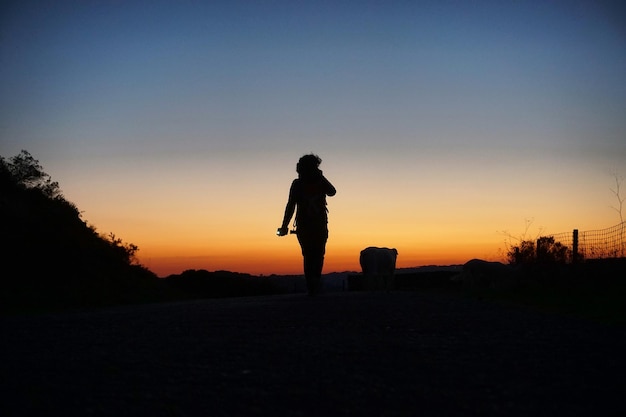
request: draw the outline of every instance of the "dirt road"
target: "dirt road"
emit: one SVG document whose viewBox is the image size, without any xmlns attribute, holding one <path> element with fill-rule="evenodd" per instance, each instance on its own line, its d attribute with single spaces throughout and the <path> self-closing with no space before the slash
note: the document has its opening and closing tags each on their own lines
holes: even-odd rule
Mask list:
<svg viewBox="0 0 626 417">
<path fill-rule="evenodd" d="M 453 296 L 423 292 L 365 293 L 332 293 L 313 298 L 302 295 L 239 298 L 110 308 L 103 310 L 0 319 L 0 411 L 3 416 L 401 416 L 555 416 L 626 415 L 626 335 L 624 327 L 610 327 L 581 320 L 537 313 Z"/>
</svg>

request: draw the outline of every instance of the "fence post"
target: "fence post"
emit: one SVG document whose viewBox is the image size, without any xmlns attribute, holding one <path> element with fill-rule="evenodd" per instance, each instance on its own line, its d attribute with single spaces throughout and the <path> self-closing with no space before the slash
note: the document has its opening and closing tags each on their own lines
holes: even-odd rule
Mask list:
<svg viewBox="0 0 626 417">
<path fill-rule="evenodd" d="M 541 237 L 536 240 L 536 245 L 535 252 L 536 262 L 540 264 L 546 262 L 547 258 L 547 252 L 546 248 L 544 244 L 543 245 L 544 241 Z"/>
<path fill-rule="evenodd" d="M 578 229 L 574 229 L 573 232 L 572 243 L 573 241 L 572 248 L 572 263 L 577 263 L 578 261 Z"/>
</svg>

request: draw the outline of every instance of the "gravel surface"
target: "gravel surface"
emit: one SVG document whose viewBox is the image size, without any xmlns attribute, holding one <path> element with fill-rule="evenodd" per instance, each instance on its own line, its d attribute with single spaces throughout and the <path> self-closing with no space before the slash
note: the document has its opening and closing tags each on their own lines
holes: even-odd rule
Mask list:
<svg viewBox="0 0 626 417">
<path fill-rule="evenodd" d="M 626 329 L 570 318 L 546 314 L 449 295 L 421 292 L 352 292 L 309 297 L 299 294 L 279 296 L 239 298 L 119 307 L 92 311 L 1 318 L 0 415 L 5 416 L 420 416 L 585 416 L 626 415 Z"/>
</svg>

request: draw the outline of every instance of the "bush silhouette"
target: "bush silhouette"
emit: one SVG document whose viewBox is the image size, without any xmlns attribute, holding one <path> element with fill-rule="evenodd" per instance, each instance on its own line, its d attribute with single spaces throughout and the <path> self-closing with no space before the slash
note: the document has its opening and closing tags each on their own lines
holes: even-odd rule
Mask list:
<svg viewBox="0 0 626 417">
<path fill-rule="evenodd" d="M 536 242 L 529 240 L 522 240 L 518 246 L 512 246 L 507 253 L 508 263 L 519 265 L 544 264 L 544 265 L 559 264 L 565 264 L 572 256 L 572 251 L 566 246 L 559 242 L 555 242 L 554 237 L 549 236 L 545 237 L 540 237 Z"/>
</svg>

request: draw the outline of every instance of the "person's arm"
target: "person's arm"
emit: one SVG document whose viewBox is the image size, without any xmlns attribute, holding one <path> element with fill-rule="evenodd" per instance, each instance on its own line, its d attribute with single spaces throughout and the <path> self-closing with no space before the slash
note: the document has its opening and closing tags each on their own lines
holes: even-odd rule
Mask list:
<svg viewBox="0 0 626 417">
<path fill-rule="evenodd" d="M 334 186 L 322 175 L 323 180 L 325 183 L 326 191 L 326 195 L 330 196 L 334 196 L 336 194 L 336 190 Z"/>
<path fill-rule="evenodd" d="M 290 189 L 288 201 L 286 205 L 283 220 L 281 226 L 277 231 L 278 236 L 284 236 L 288 234 L 288 229 L 289 223 L 295 211 L 296 203 L 294 193 L 295 180 Z"/>
</svg>

